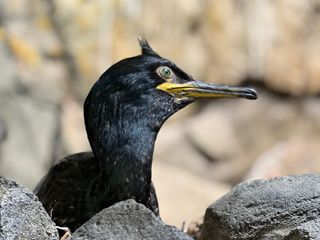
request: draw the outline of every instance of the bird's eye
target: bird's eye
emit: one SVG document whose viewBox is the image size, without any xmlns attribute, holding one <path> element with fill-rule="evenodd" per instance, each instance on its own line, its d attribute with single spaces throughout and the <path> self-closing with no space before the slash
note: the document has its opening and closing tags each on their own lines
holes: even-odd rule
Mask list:
<svg viewBox="0 0 320 240">
<path fill-rule="evenodd" d="M 172 70 L 168 67 L 164 66 L 165 67 L 159 67 L 157 72 L 158 72 L 161 77 L 165 79 L 169 79 L 172 78 L 173 72 L 172 74 Z"/>
</svg>

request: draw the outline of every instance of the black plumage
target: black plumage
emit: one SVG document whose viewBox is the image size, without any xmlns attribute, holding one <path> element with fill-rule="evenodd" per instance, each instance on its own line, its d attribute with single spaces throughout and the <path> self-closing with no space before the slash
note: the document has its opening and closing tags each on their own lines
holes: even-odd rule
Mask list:
<svg viewBox="0 0 320 240">
<path fill-rule="evenodd" d="M 66 157 L 55 164 L 37 186 L 35 192 L 55 223 L 59 226 L 68 226 L 72 232 L 97 212 L 117 202 L 128 199 L 133 199 L 151 209 L 155 214 L 159 215 L 157 198 L 151 179 L 151 171 L 153 150 L 158 131 L 167 118 L 199 97 L 242 97 L 254 100 L 257 96 L 254 90 L 246 88 L 236 88 L 220 85 L 207 84 L 193 79 L 169 60 L 163 58 L 153 51 L 145 39 L 139 39 L 143 54 L 122 60 L 110 67 L 93 86 L 84 103 L 84 113 L 86 129 L 92 152 L 79 153 Z"/>
</svg>

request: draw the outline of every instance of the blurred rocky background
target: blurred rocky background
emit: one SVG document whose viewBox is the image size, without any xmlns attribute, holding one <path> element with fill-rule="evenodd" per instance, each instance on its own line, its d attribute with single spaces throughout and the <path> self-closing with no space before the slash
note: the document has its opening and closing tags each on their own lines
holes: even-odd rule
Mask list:
<svg viewBox="0 0 320 240">
<path fill-rule="evenodd" d="M 159 134 L 156 145 L 153 170 L 153 177 L 159 197 L 162 219 L 167 223 L 181 227 L 184 222 L 201 221 L 206 208 L 216 199 L 228 191 L 235 184 L 246 179 L 265 178 L 283 175 L 316 172 L 320 172 L 320 98 L 320 0 L 219 0 L 160 1 L 152 0 L 68 0 L 48 0 L 44 1 L 28 0 L 2 0 L 0 7 L 0 175 L 10 178 L 32 189 L 55 161 L 67 154 L 89 150 L 83 122 L 82 105 L 87 92 L 103 71 L 116 61 L 140 53 L 136 36 L 145 36 L 155 50 L 163 56 L 172 60 L 196 78 L 215 83 L 251 86 L 257 89 L 259 96 L 258 101 L 234 100 L 201 101 L 180 112 L 167 122 Z"/>
</svg>

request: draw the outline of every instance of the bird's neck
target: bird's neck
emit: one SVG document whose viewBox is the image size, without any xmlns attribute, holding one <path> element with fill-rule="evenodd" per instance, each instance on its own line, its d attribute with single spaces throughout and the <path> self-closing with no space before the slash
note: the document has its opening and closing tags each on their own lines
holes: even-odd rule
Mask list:
<svg viewBox="0 0 320 240">
<path fill-rule="evenodd" d="M 152 159 L 155 141 L 158 131 L 154 129 L 149 128 L 148 125 L 141 121 L 136 121 L 132 118 L 124 118 L 125 120 L 118 118 L 104 118 L 103 123 L 97 126 L 93 129 L 87 129 L 91 146 L 95 156 L 98 161 L 100 172 L 105 177 L 106 185 L 111 188 L 110 192 L 117 191 L 119 199 L 133 198 L 137 201 L 142 203 L 147 201 L 147 194 L 149 191 L 151 180 L 151 175 Z M 112 119 L 117 119 L 117 121 L 112 121 Z"/>
<path fill-rule="evenodd" d="M 94 141 L 95 144 L 91 144 L 93 149 L 94 153 L 98 159 L 101 166 L 110 167 L 110 164 L 116 165 L 118 161 L 125 161 L 128 165 L 147 166 L 151 167 L 155 140 L 158 132 L 153 131 L 146 126 L 133 122 L 121 122 L 123 123 L 109 124 L 106 126 L 102 127 L 100 134 L 98 134 L 99 138 Z"/>
</svg>

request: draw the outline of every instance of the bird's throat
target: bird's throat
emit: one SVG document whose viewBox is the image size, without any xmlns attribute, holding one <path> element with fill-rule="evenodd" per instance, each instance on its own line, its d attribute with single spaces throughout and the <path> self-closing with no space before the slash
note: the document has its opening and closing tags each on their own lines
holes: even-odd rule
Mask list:
<svg viewBox="0 0 320 240">
<path fill-rule="evenodd" d="M 157 134 L 155 131 L 144 124 L 129 122 L 116 123 L 112 124 L 106 124 L 100 127 L 98 132 L 91 132 L 92 136 L 88 135 L 93 152 L 98 162 L 100 173 L 104 177 L 105 181 L 100 183 L 108 186 L 110 194 L 115 194 L 115 197 L 118 201 L 132 198 L 139 202 L 144 204 L 147 200 L 151 181 L 151 175 L 152 159 L 155 141 Z"/>
</svg>

